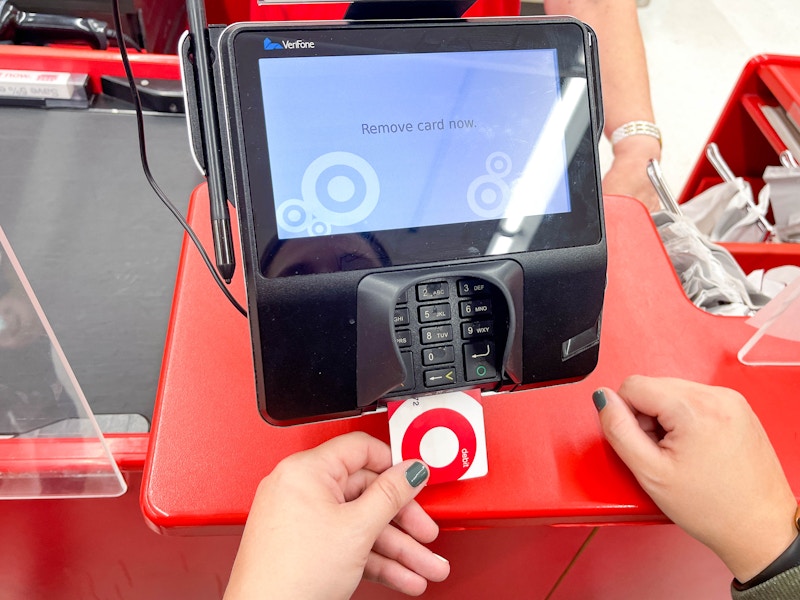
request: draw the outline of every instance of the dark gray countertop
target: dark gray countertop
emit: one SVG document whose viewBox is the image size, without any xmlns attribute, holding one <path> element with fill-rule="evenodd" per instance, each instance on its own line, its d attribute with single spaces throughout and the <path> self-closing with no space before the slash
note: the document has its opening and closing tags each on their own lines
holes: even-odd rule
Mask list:
<svg viewBox="0 0 800 600">
<path fill-rule="evenodd" d="M 182 237 L 180 225 L 162 205 L 145 180 L 139 160 L 135 118 L 132 114 L 94 111 L 52 110 L 0 107 L 0 221 L 95 414 L 102 415 L 140 414 L 151 420 Z M 202 179 L 191 159 L 184 119 L 176 116 L 150 116 L 146 118 L 147 148 L 152 172 L 162 188 L 181 211 L 185 211 L 191 191 Z"/>
</svg>

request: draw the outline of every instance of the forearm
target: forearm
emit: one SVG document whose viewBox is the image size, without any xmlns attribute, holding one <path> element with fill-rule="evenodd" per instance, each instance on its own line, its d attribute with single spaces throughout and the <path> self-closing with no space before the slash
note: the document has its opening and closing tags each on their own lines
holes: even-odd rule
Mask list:
<svg viewBox="0 0 800 600">
<path fill-rule="evenodd" d="M 646 60 L 635 0 L 545 0 L 545 8 L 548 14 L 569 14 L 590 25 L 595 31 L 598 38 L 603 104 L 605 117 L 604 132 L 609 139 L 620 126 L 636 121 L 654 122 Z M 603 179 L 604 193 L 629 195 L 639 199 L 650 211 L 659 210 L 659 200 L 647 176 L 647 166 L 651 159 L 661 160 L 661 140 L 651 135 L 638 134 L 622 137 L 613 145 L 614 162 Z"/>
<path fill-rule="evenodd" d="M 639 25 L 635 0 L 544 0 L 547 14 L 567 14 L 587 23 L 595 30 L 598 40 L 605 121 L 605 132 L 608 136 L 622 124 L 636 120 L 654 121 L 644 46 Z"/>
</svg>

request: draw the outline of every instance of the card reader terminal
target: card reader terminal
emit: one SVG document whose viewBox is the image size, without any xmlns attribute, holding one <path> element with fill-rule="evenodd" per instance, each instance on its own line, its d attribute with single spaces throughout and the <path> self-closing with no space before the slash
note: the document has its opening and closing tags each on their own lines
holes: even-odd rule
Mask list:
<svg viewBox="0 0 800 600">
<path fill-rule="evenodd" d="M 584 378 L 596 365 L 605 279 L 606 257 L 597 150 L 602 128 L 595 40 L 590 29 L 570 17 L 391 22 L 244 23 L 227 27 L 218 38 L 216 71 L 225 95 L 220 122 L 227 124 L 226 170 L 230 169 L 239 217 L 259 407 L 266 420 L 279 426 L 359 414 L 387 400 L 466 388 L 504 389 Z"/>
</svg>

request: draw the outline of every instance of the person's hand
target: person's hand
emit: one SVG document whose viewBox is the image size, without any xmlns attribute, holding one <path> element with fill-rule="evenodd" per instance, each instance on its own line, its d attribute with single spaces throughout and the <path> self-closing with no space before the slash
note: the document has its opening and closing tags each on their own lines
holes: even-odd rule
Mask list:
<svg viewBox="0 0 800 600">
<path fill-rule="evenodd" d="M 287 457 L 259 484 L 225 596 L 225 600 L 252 599 L 342 599 L 351 597 L 363 576 L 410 595 L 424 593 L 428 581 L 442 581 L 449 575 L 449 563 L 421 544 L 433 541 L 438 536 L 438 526 L 413 499 L 426 483 L 430 470 L 420 461 L 407 461 L 391 467 L 391 451 L 385 443 L 358 431 L 335 438 L 313 449 Z"/>
<path fill-rule="evenodd" d="M 614 147 L 614 159 L 603 179 L 603 193 L 611 195 L 624 195 L 631 196 L 639 200 L 651 213 L 660 210 L 660 202 L 657 194 L 647 174 L 647 169 L 650 159 L 660 157 L 660 149 L 658 140 L 652 137 L 640 135 L 622 139 Z"/>
<path fill-rule="evenodd" d="M 744 398 L 736 391 L 675 379 L 634 376 L 623 382 L 618 394 L 605 388 L 596 392 L 594 398 L 606 438 L 648 494 L 670 519 L 715 552 L 726 564 L 740 582 L 746 582 L 764 569 L 790 545 L 797 535 L 793 522 L 797 503 L 765 431 Z"/>
</svg>

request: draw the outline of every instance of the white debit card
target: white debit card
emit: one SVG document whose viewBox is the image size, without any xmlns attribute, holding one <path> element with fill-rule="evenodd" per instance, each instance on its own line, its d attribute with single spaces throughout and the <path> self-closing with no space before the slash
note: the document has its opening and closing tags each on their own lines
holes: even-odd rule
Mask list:
<svg viewBox="0 0 800 600">
<path fill-rule="evenodd" d="M 482 477 L 488 474 L 488 462 L 483 412 L 479 391 L 459 391 L 387 403 L 393 464 L 410 459 L 422 459 L 430 468 L 430 484 Z"/>
</svg>

